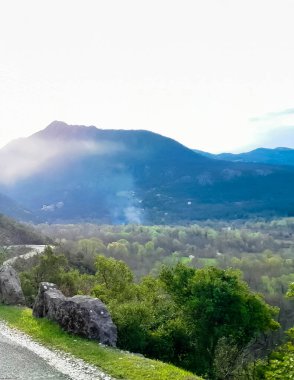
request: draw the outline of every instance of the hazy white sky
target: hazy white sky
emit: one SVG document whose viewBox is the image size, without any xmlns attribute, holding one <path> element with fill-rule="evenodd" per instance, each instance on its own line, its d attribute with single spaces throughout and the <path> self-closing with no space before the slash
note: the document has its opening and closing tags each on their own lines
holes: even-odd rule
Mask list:
<svg viewBox="0 0 294 380">
<path fill-rule="evenodd" d="M 73 124 L 93 125 L 102 128 L 147 129 L 175 138 L 187 146 L 212 152 L 245 150 L 258 145 L 294 147 L 294 22 L 294 0 L 280 0 L 112 0 L 9 0 L 0 3 L 0 146 L 15 138 L 28 135 L 47 126 L 52 120 L 60 120 Z"/>
</svg>

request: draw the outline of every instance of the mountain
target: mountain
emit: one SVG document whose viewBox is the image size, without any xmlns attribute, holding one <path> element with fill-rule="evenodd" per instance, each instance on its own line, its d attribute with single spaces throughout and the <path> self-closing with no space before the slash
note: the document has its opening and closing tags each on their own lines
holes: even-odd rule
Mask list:
<svg viewBox="0 0 294 380">
<path fill-rule="evenodd" d="M 259 148 L 245 153 L 235 154 L 229 153 L 213 154 L 196 150 L 194 152 L 201 154 L 207 157 L 212 158 L 229 161 L 238 162 L 264 163 L 274 165 L 283 165 L 294 166 L 294 149 L 283 147 L 279 147 L 274 149 L 264 148 Z"/>
<path fill-rule="evenodd" d="M 43 130 L 27 138 L 14 141 L 0 150 L 0 191 L 30 210 L 40 220 L 52 222 L 68 222 L 95 221 L 101 223 L 177 223 L 199 219 L 216 218 L 240 218 L 256 215 L 266 216 L 277 215 L 294 215 L 294 168 L 217 160 L 198 154 L 169 138 L 143 130 L 104 130 L 93 127 L 70 125 L 55 121 Z"/>
<path fill-rule="evenodd" d="M 0 214 L 0 246 L 14 245 L 27 244 L 45 244 L 50 242 L 50 240 L 33 230 L 27 225 L 19 223 L 12 219 L 4 215 Z"/>
<path fill-rule="evenodd" d="M 0 213 L 9 215 L 12 217 L 25 221 L 36 221 L 35 216 L 30 211 L 26 209 L 15 201 L 5 195 L 0 193 Z"/>
</svg>

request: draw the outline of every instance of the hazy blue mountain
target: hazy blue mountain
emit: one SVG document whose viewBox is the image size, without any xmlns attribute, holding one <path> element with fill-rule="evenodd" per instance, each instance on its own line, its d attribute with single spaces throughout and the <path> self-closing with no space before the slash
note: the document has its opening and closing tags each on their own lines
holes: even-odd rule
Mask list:
<svg viewBox="0 0 294 380">
<path fill-rule="evenodd" d="M 0 195 L 0 214 L 6 214 L 16 218 L 19 219 L 26 221 L 36 221 L 35 217 L 32 213 L 10 198 L 5 195 L 1 194 Z"/>
<path fill-rule="evenodd" d="M 70 126 L 60 122 L 54 122 L 45 129 L 27 138 L 12 142 L 0 151 L 0 166 L 1 180 L 0 191 L 31 210 L 40 220 L 51 221 L 72 221 L 93 220 L 103 223 L 141 222 L 146 223 L 175 223 L 206 218 L 237 218 L 252 215 L 294 215 L 294 167 L 278 167 L 259 164 L 238 163 L 212 159 L 196 153 L 173 140 L 151 132 L 140 130 L 102 130 L 94 127 Z M 9 162 L 9 170 L 4 170 Z"/>
<path fill-rule="evenodd" d="M 218 154 L 208 153 L 210 152 L 203 151 L 196 149 L 192 149 L 194 153 L 199 154 L 205 157 L 211 158 L 212 159 L 216 159 L 218 158 Z M 230 153 L 223 153 L 226 154 L 232 154 Z"/>
<path fill-rule="evenodd" d="M 285 165 L 294 166 L 294 149 L 283 147 L 279 147 L 274 149 L 264 148 L 259 148 L 245 153 L 235 154 L 229 153 L 213 154 L 196 150 L 194 150 L 196 153 L 201 154 L 207 157 L 236 162 L 243 162 L 264 163 L 274 165 Z"/>
</svg>

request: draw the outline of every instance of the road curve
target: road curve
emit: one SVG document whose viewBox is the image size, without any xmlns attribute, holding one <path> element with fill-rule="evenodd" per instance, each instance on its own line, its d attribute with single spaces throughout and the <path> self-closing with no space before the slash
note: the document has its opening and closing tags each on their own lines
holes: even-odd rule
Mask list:
<svg viewBox="0 0 294 380">
<path fill-rule="evenodd" d="M 42 345 L 35 342 L 28 336 L 16 330 L 9 328 L 6 323 L 0 320 L 0 380 L 42 380 L 46 379 L 51 380 L 64 380 L 68 379 L 77 380 L 115 380 L 95 367 L 90 365 L 79 359 L 67 354 L 51 350 Z"/>
<path fill-rule="evenodd" d="M 22 245 L 22 247 L 26 247 L 30 249 L 30 251 L 25 254 L 13 257 L 3 262 L 3 265 L 13 265 L 15 261 L 19 258 L 28 259 L 36 255 L 37 255 L 41 254 L 44 250 L 46 246 L 47 245 Z M 20 247 L 20 245 L 16 246 L 10 246 L 13 247 Z"/>
</svg>

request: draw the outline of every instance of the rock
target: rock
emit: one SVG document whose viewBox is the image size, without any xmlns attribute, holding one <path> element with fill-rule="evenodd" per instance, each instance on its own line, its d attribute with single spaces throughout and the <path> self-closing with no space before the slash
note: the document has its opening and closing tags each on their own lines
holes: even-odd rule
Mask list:
<svg viewBox="0 0 294 380">
<path fill-rule="evenodd" d="M 83 296 L 65 297 L 55 284 L 43 282 L 40 284 L 39 291 L 33 309 L 33 315 L 36 317 L 46 317 L 58 323 L 66 331 L 96 340 L 103 344 L 116 347 L 117 337 L 117 329 L 104 303 L 98 299 L 88 296 Z"/>
<path fill-rule="evenodd" d="M 62 301 L 66 299 L 62 292 L 58 290 L 57 286 L 55 284 L 46 282 L 42 282 L 39 287 L 38 295 L 37 296 L 33 308 L 33 315 L 40 318 L 47 317 L 52 320 L 55 320 L 55 316 L 58 305 Z"/>
<path fill-rule="evenodd" d="M 10 305 L 25 304 L 25 300 L 23 292 L 21 286 L 19 277 L 16 271 L 9 265 L 5 265 L 0 268 L 0 302 L 5 304 Z"/>
</svg>

